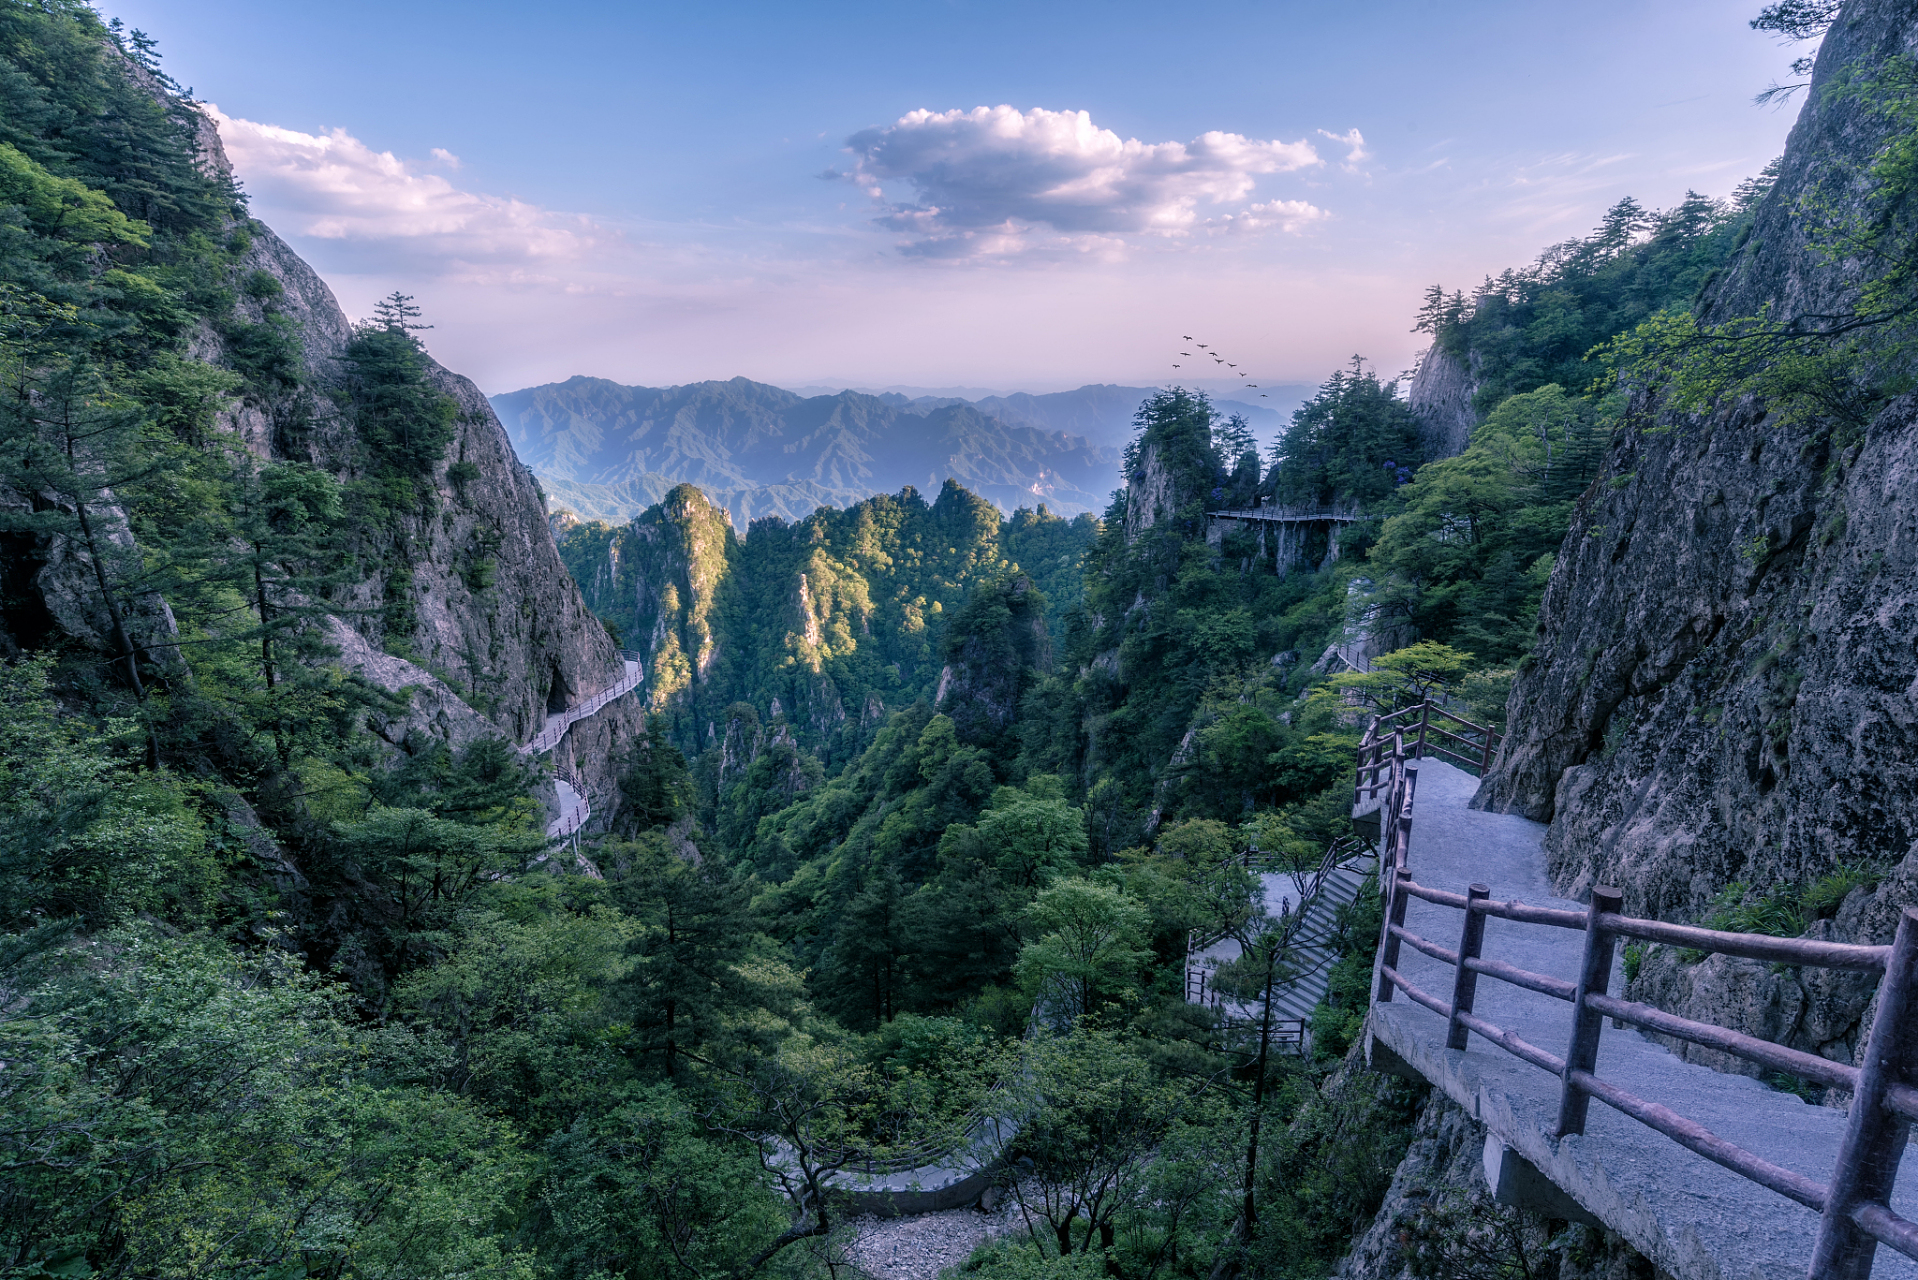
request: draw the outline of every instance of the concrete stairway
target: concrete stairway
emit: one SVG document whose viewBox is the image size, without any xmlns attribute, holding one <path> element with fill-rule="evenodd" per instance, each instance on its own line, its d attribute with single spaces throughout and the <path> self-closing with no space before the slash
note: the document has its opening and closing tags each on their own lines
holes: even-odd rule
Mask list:
<svg viewBox="0 0 1918 1280">
<path fill-rule="evenodd" d="M 1275 1014 L 1284 1024 L 1280 1038 L 1306 1048 L 1306 1030 L 1314 1009 L 1327 993 L 1331 968 L 1337 960 L 1337 913 L 1377 876 L 1377 857 L 1370 849 L 1355 845 L 1339 851 L 1322 866 L 1302 873 L 1259 869 L 1265 914 L 1276 919 L 1293 913 L 1297 918 L 1293 955 L 1297 976 L 1284 987 L 1275 1004 Z M 1218 965 L 1237 958 L 1242 949 L 1236 939 L 1226 938 L 1192 954 L 1187 963 L 1187 1001 L 1218 1007 L 1227 1018 L 1235 1021 L 1256 1019 L 1258 1007 L 1224 997 L 1212 989 L 1210 975 Z"/>
</svg>

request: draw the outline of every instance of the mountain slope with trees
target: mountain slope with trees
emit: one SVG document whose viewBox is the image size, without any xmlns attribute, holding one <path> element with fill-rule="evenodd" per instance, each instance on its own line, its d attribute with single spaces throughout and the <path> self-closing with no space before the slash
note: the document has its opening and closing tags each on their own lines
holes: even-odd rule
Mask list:
<svg viewBox="0 0 1918 1280">
<path fill-rule="evenodd" d="M 1540 707 L 1588 708 L 1570 646 L 1575 608 L 1627 534 L 1607 504 L 1650 501 L 1626 462 L 1712 453 L 1697 419 L 1643 435 L 1647 368 L 1693 395 L 1710 380 L 1684 358 L 1688 297 L 1753 216 L 1772 227 L 1787 201 L 1606 221 L 1590 245 L 1433 322 L 1489 393 L 1463 453 L 1442 459 L 1398 385 L 1358 361 L 1333 373 L 1262 458 L 1249 425 L 1181 387 L 1144 401 L 1110 503 L 1070 518 L 939 475 L 878 484 L 882 400 L 678 389 L 727 422 L 727 457 L 704 458 L 691 435 L 657 446 L 716 475 L 771 437 L 806 443 L 810 482 L 860 492 L 843 506 L 738 527 L 699 487 L 678 484 L 628 524 L 551 522 L 484 399 L 427 355 L 412 300 L 396 293 L 360 325 L 244 205 L 204 115 L 161 74 L 151 42 L 68 0 L 0 4 L 0 478 L 0 1059 L 0 1269 L 12 1276 L 664 1280 L 840 1274 L 851 1230 L 831 1187 L 837 1168 L 955 1148 L 979 1113 L 1016 1116 L 992 1154 L 1026 1227 L 968 1264 L 981 1276 L 1322 1277 L 1368 1232 L 1391 1264 L 1457 1268 L 1547 1229 L 1447 1187 L 1415 1218 L 1388 1201 L 1416 1134 L 1469 1125 L 1358 1059 L 1378 901 L 1364 894 L 1335 920 L 1337 962 L 1303 1056 L 1185 999 L 1188 949 L 1237 935 L 1251 959 L 1215 979 L 1256 996 L 1290 960 L 1261 918 L 1247 858 L 1303 868 L 1348 832 L 1352 745 L 1365 715 L 1438 687 L 1480 717 L 1500 715 L 1518 662 L 1518 739 L 1541 760 Z M 1827 530 L 1861 576 L 1875 563 L 1846 536 L 1899 546 L 1855 463 L 1896 470 L 1901 428 L 1870 384 L 1854 429 L 1774 422 L 1809 486 L 1839 485 L 1859 532 L 1772 493 L 1782 524 L 1751 527 L 1741 580 L 1787 584 Z M 1268 499 L 1356 508 L 1361 518 L 1293 564 L 1252 528 L 1218 534 L 1203 512 Z M 1810 635 L 1771 629 L 1732 724 L 1787 720 Z M 647 682 L 532 759 L 514 745 L 620 671 L 618 648 L 641 651 Z M 1051 456 L 1049 440 L 947 405 L 922 419 L 997 442 L 996 467 Z M 1551 1229 L 1557 1277 L 1624 1273 L 1634 1262 L 1586 1228 Z M 543 837 L 557 772 L 591 797 L 594 819 L 576 845 Z M 1907 31 L 1887 18 L 1830 46 L 1877 58 Z M 1728 307 L 1769 262 L 1752 249 L 1705 296 Z M 1586 342 L 1612 339 L 1623 382 L 1592 389 Z M 1830 396 L 1847 381 L 1763 382 L 1718 391 Z M 1388 640 L 1409 646 L 1354 674 L 1335 658 Z M 1594 778 L 1640 758 L 1611 744 L 1579 766 Z M 1739 739 L 1781 787 L 1777 738 Z M 1833 899 L 1824 879 L 1790 899 L 1809 921 Z M 1896 273 L 1863 303 L 1904 315 Z M 1813 371 L 1843 372 L 1855 349 L 1816 349 Z M 1614 684 L 1617 663 L 1590 667 L 1592 699 Z M 1804 185 L 1816 166 L 1788 155 L 1783 181 Z M 1869 110 L 1903 122 L 1904 89 Z"/>
</svg>

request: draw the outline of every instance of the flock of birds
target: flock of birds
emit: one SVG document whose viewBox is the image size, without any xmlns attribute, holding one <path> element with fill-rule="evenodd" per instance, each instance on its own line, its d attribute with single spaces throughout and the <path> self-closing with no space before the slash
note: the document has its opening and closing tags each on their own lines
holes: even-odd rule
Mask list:
<svg viewBox="0 0 1918 1280">
<path fill-rule="evenodd" d="M 1248 376 L 1246 372 L 1238 369 L 1236 363 L 1228 361 L 1207 343 L 1194 343 L 1200 353 L 1213 359 L 1215 363 L 1223 365 L 1235 371 L 1239 377 L 1244 378 Z M 1180 355 L 1186 357 L 1193 357 L 1193 352 L 1181 350 Z M 1185 341 L 1193 343 L 1193 335 L 1182 335 Z M 1259 384 L 1248 383 L 1244 384 L 1251 389 L 1256 389 Z M 1174 361 L 1172 367 L 1176 369 L 1184 367 L 1179 363 Z M 1260 398 L 1267 398 L 1267 393 L 1262 392 Z"/>
</svg>

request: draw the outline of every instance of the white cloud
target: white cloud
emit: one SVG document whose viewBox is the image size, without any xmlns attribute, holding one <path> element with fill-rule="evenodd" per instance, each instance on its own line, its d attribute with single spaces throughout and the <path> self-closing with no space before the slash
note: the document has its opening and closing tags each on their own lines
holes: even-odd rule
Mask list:
<svg viewBox="0 0 1918 1280">
<path fill-rule="evenodd" d="M 584 218 L 563 215 L 518 200 L 462 190 L 440 175 L 424 172 L 387 152 L 377 152 L 341 128 L 317 135 L 229 116 L 209 104 L 226 152 L 248 190 L 272 206 L 284 232 L 398 251 L 407 262 L 443 271 L 462 266 L 521 271 L 579 261 L 613 236 Z M 459 158 L 440 147 L 432 153 L 441 164 L 458 169 Z"/>
<path fill-rule="evenodd" d="M 1209 229 L 1232 234 L 1247 234 L 1274 228 L 1290 233 L 1298 233 L 1315 223 L 1328 219 L 1331 215 L 1325 210 L 1301 200 L 1276 200 L 1250 205 L 1238 214 L 1227 214 L 1209 224 Z"/>
<path fill-rule="evenodd" d="M 1317 131 L 1321 136 L 1348 147 L 1348 154 L 1342 166 L 1349 171 L 1355 171 L 1363 161 L 1370 158 L 1372 154 L 1366 149 L 1364 139 L 1359 129 L 1354 127 L 1344 134 L 1336 134 L 1323 129 Z"/>
<path fill-rule="evenodd" d="M 1181 237 L 1203 224 L 1198 206 L 1238 204 L 1251 196 L 1259 176 L 1322 164 L 1311 142 L 1264 141 L 1214 130 L 1187 142 L 1144 143 L 1093 125 L 1088 112 L 1018 111 L 1003 105 L 969 111 L 912 111 L 890 126 L 862 131 L 847 141 L 856 161 L 850 173 L 831 171 L 821 176 L 849 179 L 882 205 L 879 225 L 908 235 L 907 252 L 934 257 L 1000 257 L 1041 247 L 1108 253 L 1127 236 Z M 912 200 L 888 199 L 885 183 L 909 186 Z"/>
</svg>

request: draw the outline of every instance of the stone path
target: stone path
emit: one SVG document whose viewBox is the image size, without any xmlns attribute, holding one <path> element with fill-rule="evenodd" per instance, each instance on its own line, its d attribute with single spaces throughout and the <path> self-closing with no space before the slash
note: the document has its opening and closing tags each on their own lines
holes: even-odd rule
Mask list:
<svg viewBox="0 0 1918 1280">
<path fill-rule="evenodd" d="M 1556 1120 L 1559 1080 L 1475 1036 L 1465 1051 L 1446 1050 L 1444 1020 L 1398 993 L 1392 1002 L 1371 1007 L 1371 1033 L 1665 1271 L 1692 1280 L 1803 1280 L 1818 1225 L 1814 1213 L 1684 1149 L 1669 1139 L 1593 1099 L 1586 1133 L 1555 1142 L 1545 1135 Z M 1779 1165 L 1825 1183 L 1831 1177 L 1845 1113 L 1809 1104 L 1751 1079 L 1684 1062 L 1644 1036 L 1606 1024 L 1595 1073 Z M 1541 842 L 1546 828 L 1518 817 L 1469 810 L 1478 781 L 1463 771 L 1430 759 L 1420 762 L 1408 863 L 1416 882 L 1462 894 L 1471 882 L 1486 883 L 1495 898 L 1583 910 L 1551 894 Z M 1570 1005 L 1481 976 L 1474 1012 L 1561 1057 L 1570 1041 Z M 1533 971 L 1576 980 L 1583 934 L 1489 918 L 1483 954 Z M 1406 927 L 1446 948 L 1457 948 L 1462 912 L 1413 899 Z M 1454 969 L 1407 947 L 1400 954 L 1400 973 L 1427 992 L 1449 1002 Z M 1881 1245 L 1874 1277 L 1918 1277 L 1918 1265 Z M 1892 1206 L 1906 1217 L 1918 1217 L 1918 1174 L 1910 1161 Z M 1622 989 L 1622 972 L 1615 967 L 1611 990 Z"/>
</svg>

